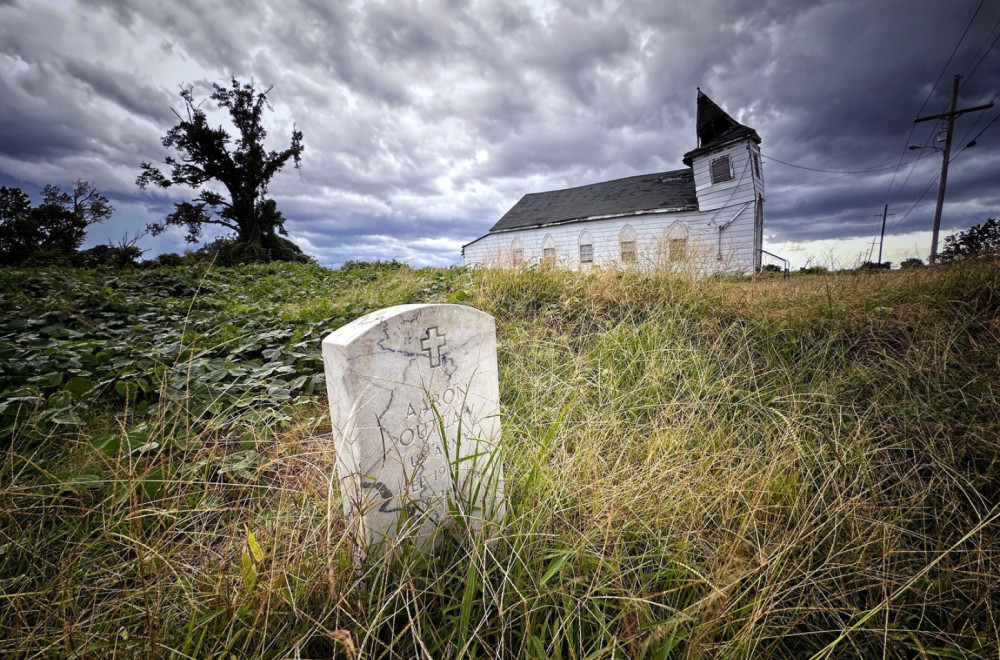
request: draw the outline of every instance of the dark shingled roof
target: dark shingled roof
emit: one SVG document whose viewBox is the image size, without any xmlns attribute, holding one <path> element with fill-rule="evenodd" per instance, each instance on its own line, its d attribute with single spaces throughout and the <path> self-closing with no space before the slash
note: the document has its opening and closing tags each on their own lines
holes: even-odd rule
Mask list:
<svg viewBox="0 0 1000 660">
<path fill-rule="evenodd" d="M 755 130 L 739 123 L 725 112 L 698 88 L 696 130 L 700 146 L 684 155 L 683 160 L 684 164 L 691 166 L 693 158 L 723 146 L 739 139 L 751 138 L 758 144 L 762 141 Z"/>
<path fill-rule="evenodd" d="M 737 122 L 699 89 L 697 99 L 697 113 L 696 128 L 700 146 L 684 155 L 683 160 L 688 169 L 637 176 L 549 192 L 527 194 L 490 229 L 491 233 L 569 222 L 602 216 L 638 214 L 655 210 L 696 210 L 698 203 L 691 166 L 693 158 L 740 139 L 753 139 L 758 145 L 761 141 L 755 130 Z"/>
<path fill-rule="evenodd" d="M 491 233 L 585 219 L 597 216 L 624 214 L 636 214 L 657 209 L 684 210 L 697 209 L 697 200 L 692 169 L 687 169 L 636 176 L 561 190 L 527 194 L 490 229 Z"/>
</svg>

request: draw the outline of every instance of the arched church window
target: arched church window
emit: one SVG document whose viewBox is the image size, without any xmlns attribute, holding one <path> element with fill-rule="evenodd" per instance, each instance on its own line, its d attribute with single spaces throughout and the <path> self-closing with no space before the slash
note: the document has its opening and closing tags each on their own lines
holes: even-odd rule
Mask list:
<svg viewBox="0 0 1000 660">
<path fill-rule="evenodd" d="M 636 235 L 634 230 L 631 226 L 627 225 L 621 230 L 619 237 L 620 255 L 620 259 L 622 263 L 633 263 L 637 262 Z"/>
<path fill-rule="evenodd" d="M 542 263 L 548 265 L 555 265 L 556 261 L 556 249 L 555 242 L 550 233 L 545 238 L 543 242 L 543 250 Z"/>
<path fill-rule="evenodd" d="M 523 264 L 524 256 L 523 241 L 519 238 L 513 238 L 511 245 L 511 260 L 512 266 L 517 267 Z"/>
<path fill-rule="evenodd" d="M 671 262 L 681 262 L 687 260 L 688 229 L 680 222 L 675 222 L 670 228 L 666 236 L 668 259 Z"/>
<path fill-rule="evenodd" d="M 580 236 L 579 243 L 579 258 L 581 264 L 592 264 L 594 260 L 593 240 L 589 231 L 583 231 Z"/>
</svg>

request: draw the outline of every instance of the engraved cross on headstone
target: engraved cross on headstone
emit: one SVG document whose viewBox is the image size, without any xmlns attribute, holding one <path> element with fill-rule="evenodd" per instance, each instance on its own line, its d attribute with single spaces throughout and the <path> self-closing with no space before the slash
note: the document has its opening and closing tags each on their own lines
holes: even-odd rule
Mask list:
<svg viewBox="0 0 1000 660">
<path fill-rule="evenodd" d="M 429 354 L 431 367 L 436 367 L 440 365 L 441 361 L 441 354 L 440 349 L 447 345 L 446 337 L 446 333 L 438 334 L 438 327 L 430 327 L 427 331 L 427 335 L 420 340 L 421 344 L 421 350 L 425 351 Z"/>
</svg>

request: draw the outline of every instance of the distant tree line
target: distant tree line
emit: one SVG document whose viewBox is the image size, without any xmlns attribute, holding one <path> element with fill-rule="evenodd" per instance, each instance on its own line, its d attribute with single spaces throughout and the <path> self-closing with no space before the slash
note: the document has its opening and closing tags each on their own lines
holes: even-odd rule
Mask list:
<svg viewBox="0 0 1000 660">
<path fill-rule="evenodd" d="M 989 218 L 984 223 L 976 225 L 945 238 L 944 248 L 939 255 L 939 259 L 943 262 L 954 262 L 976 258 L 1000 258 L 1000 225 L 996 218 Z"/>
<path fill-rule="evenodd" d="M 142 254 L 136 246 L 101 246 L 83 251 L 79 250 L 86 236 L 87 229 L 110 218 L 114 210 L 108 199 L 88 181 L 77 180 L 70 191 L 65 192 L 57 185 L 47 185 L 42 188 L 42 202 L 35 207 L 24 190 L 14 187 L 0 187 L 0 266 L 37 266 L 62 265 L 83 267 L 101 265 L 128 255 L 127 261 L 134 263 Z"/>
<path fill-rule="evenodd" d="M 109 200 L 89 181 L 77 180 L 68 192 L 56 185 L 46 185 L 41 189 L 42 201 L 35 206 L 26 192 L 17 187 L 0 187 L 0 267 L 38 267 L 59 266 L 85 268 L 107 267 L 121 269 L 137 267 L 175 266 L 193 263 L 212 263 L 219 266 L 233 266 L 248 262 L 235 237 L 220 237 L 196 249 L 185 250 L 184 254 L 166 253 L 145 261 L 140 261 L 144 251 L 135 244 L 149 232 L 128 233 L 116 244 L 110 243 L 81 250 L 88 228 L 112 217 L 114 209 Z M 295 261 L 313 261 L 301 254 Z"/>
</svg>

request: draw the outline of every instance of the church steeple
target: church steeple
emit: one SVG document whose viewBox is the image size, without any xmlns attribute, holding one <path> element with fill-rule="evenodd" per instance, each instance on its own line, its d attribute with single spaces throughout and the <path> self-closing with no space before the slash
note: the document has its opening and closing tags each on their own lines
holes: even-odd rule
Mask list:
<svg viewBox="0 0 1000 660">
<path fill-rule="evenodd" d="M 740 139 L 750 139 L 759 145 L 760 139 L 755 130 L 739 123 L 706 95 L 699 87 L 697 91 L 697 106 L 696 129 L 698 141 L 698 147 L 684 155 L 683 162 L 690 167 L 693 157 Z"/>
<path fill-rule="evenodd" d="M 728 131 L 742 126 L 737 122 L 698 88 L 697 101 L 697 118 L 696 123 L 698 142 L 698 146 L 706 146 Z"/>
</svg>

